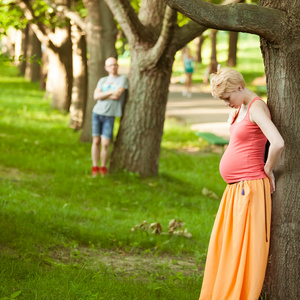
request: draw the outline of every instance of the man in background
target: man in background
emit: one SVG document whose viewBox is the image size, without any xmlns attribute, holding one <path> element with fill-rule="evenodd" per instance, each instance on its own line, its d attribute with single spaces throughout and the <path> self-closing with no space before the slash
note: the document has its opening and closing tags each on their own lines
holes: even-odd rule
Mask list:
<svg viewBox="0 0 300 300">
<path fill-rule="evenodd" d="M 98 81 L 97 86 L 94 92 L 94 100 L 97 102 L 93 109 L 92 118 L 92 134 L 93 138 L 91 151 L 92 161 L 92 176 L 94 177 L 98 175 L 105 176 L 108 172 L 107 165 L 109 157 L 109 146 L 113 136 L 113 130 L 115 118 L 122 115 L 122 108 L 126 95 L 126 91 L 128 88 L 128 80 L 126 76 L 118 74 L 118 66 L 117 59 L 113 57 L 109 57 L 105 62 L 105 69 L 108 73 L 108 76 L 102 78 Z M 98 163 L 101 157 L 101 164 L 99 168 Z"/>
</svg>

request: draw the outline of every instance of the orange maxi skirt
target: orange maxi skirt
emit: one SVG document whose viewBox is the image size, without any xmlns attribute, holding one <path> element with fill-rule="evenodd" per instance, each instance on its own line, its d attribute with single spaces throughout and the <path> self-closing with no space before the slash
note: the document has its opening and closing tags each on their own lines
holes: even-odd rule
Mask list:
<svg viewBox="0 0 300 300">
<path fill-rule="evenodd" d="M 207 257 L 202 287 L 200 296 L 200 300 L 258 300 L 264 280 L 268 257 L 271 215 L 271 199 L 269 179 L 267 178 L 239 182 L 234 184 L 228 184 L 224 192 L 215 221 L 210 240 Z"/>
</svg>

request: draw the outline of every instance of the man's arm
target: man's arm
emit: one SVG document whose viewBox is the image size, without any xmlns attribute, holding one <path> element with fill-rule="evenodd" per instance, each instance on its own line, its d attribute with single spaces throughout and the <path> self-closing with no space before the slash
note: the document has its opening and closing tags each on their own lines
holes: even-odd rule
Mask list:
<svg viewBox="0 0 300 300">
<path fill-rule="evenodd" d="M 100 100 L 107 100 L 105 99 L 114 100 L 118 100 L 122 94 L 125 90 L 123 87 L 120 87 L 113 91 L 109 91 L 103 92 L 101 88 L 96 88 L 94 92 L 94 99 L 95 101 Z"/>
</svg>

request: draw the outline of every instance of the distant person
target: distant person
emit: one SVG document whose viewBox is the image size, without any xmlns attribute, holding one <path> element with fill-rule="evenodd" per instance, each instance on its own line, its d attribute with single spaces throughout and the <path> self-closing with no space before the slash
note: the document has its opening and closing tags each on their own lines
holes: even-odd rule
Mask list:
<svg viewBox="0 0 300 300">
<path fill-rule="evenodd" d="M 105 69 L 109 75 L 100 79 L 94 92 L 94 100 L 97 102 L 93 109 L 92 118 L 92 132 L 93 138 L 91 151 L 92 161 L 92 177 L 99 175 L 105 176 L 108 172 L 107 166 L 109 155 L 109 146 L 113 136 L 114 118 L 122 115 L 122 108 L 126 95 L 126 91 L 128 88 L 128 81 L 126 76 L 118 75 L 118 67 L 117 58 L 111 57 L 105 61 Z M 101 156 L 101 167 L 98 166 L 99 159 Z"/>
<path fill-rule="evenodd" d="M 185 89 L 182 93 L 183 96 L 187 96 L 189 99 L 191 96 L 192 78 L 192 77 L 194 70 L 194 65 L 195 63 L 193 58 L 191 54 L 190 48 L 186 47 L 183 51 L 183 59 L 185 74 Z"/>
<path fill-rule="evenodd" d="M 280 156 L 284 146 L 284 142 L 279 132 L 271 120 L 268 108 L 263 100 L 245 86 L 245 82 L 242 75 L 235 70 L 224 67 L 211 76 L 211 85 L 212 95 L 223 100 L 227 106 L 237 110 L 231 121 L 230 134 L 230 142 L 220 162 L 220 172 L 227 185 L 222 198 L 212 231 L 208 251 L 201 293 L 200 300 L 254 300 L 259 298 L 264 280 L 267 265 L 270 237 L 271 209 L 271 193 L 275 191 L 275 178 L 273 174 L 273 170 Z M 270 144 L 265 163 L 264 158 L 267 140 Z"/>
</svg>

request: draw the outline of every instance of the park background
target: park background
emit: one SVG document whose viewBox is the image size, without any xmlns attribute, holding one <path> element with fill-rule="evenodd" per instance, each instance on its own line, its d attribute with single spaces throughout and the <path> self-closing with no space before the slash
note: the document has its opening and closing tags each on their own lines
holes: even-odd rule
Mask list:
<svg viewBox="0 0 300 300">
<path fill-rule="evenodd" d="M 209 148 L 207 141 L 200 141 L 185 119 L 166 118 L 159 162 L 159 175 L 143 179 L 138 173 L 124 171 L 101 178 L 90 178 L 90 144 L 80 142 L 80 132 L 69 127 L 69 115 L 51 107 L 50 99 L 45 98 L 38 82 L 32 83 L 19 74 L 19 70 L 13 63 L 0 62 L 1 107 L 0 174 L 1 231 L 0 242 L 1 248 L 0 299 L 195 299 L 199 296 L 208 242 L 213 222 L 225 184 L 219 174 L 218 167 L 223 148 Z M 239 38 L 237 69 L 243 73 L 248 85 L 264 97 L 265 85 L 254 86 L 253 79 L 264 76 L 262 60 L 259 48 L 259 37 L 242 33 Z M 204 92 L 209 98 L 209 85 L 203 83 L 203 74 L 210 61 L 210 45 L 207 39 L 202 49 L 203 61 L 197 65 L 193 78 L 193 99 Z M 221 31 L 218 35 L 217 49 L 219 64 L 226 66 L 228 42 L 228 33 Z M 181 94 L 184 74 L 182 62 L 178 54 L 173 68 L 172 83 Z M 119 61 L 121 69 L 126 70 L 130 62 L 129 57 L 121 57 Z M 170 220 L 176 220 L 178 226 L 172 234 L 169 224 Z M 115 129 L 116 137 L 118 125 Z"/>
</svg>

